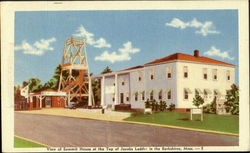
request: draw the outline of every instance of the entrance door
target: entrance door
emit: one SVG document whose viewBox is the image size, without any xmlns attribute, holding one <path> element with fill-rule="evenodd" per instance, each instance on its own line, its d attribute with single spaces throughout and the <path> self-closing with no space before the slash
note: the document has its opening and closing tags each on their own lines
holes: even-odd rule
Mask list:
<svg viewBox="0 0 250 153">
<path fill-rule="evenodd" d="M 46 97 L 45 100 L 45 106 L 47 107 L 51 107 L 51 97 Z"/>
<path fill-rule="evenodd" d="M 33 109 L 37 108 L 36 107 L 36 96 L 33 96 Z"/>
<path fill-rule="evenodd" d="M 120 94 L 121 99 L 120 100 L 121 104 L 125 103 L 124 102 L 124 95 L 125 94 L 121 93 Z"/>
</svg>

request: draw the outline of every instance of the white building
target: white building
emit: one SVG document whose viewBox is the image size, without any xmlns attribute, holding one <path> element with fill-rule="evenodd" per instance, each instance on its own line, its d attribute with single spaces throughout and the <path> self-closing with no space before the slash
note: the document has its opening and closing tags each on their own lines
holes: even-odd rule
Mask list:
<svg viewBox="0 0 250 153">
<path fill-rule="evenodd" d="M 205 57 L 199 55 L 199 51 L 195 49 L 194 56 L 180 53 L 176 53 L 160 59 L 138 66 L 119 71 L 101 75 L 92 76 L 92 78 L 101 79 L 101 105 L 104 106 L 113 105 L 111 106 L 122 104 L 130 104 L 132 109 L 143 109 L 145 106 L 144 102 L 148 99 L 158 101 L 162 100 L 166 102 L 168 106 L 173 103 L 179 111 L 186 111 L 194 107 L 192 102 L 195 94 L 199 94 L 203 97 L 205 101 L 204 105 L 212 102 L 215 96 L 216 96 L 220 106 L 225 100 L 226 90 L 230 89 L 232 84 L 235 83 L 235 65 Z"/>
</svg>

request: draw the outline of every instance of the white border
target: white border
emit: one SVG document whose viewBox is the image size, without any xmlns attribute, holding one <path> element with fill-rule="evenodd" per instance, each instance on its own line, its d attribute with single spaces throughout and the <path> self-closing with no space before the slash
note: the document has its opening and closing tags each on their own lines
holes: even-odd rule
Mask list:
<svg viewBox="0 0 250 153">
<path fill-rule="evenodd" d="M 239 29 L 239 76 L 240 98 L 240 131 L 239 136 L 240 138 L 239 147 L 205 147 L 205 151 L 222 151 L 249 150 L 249 36 L 248 38 L 249 30 L 248 22 L 249 18 L 248 11 L 248 0 L 233 0 L 229 1 L 158 1 L 155 2 L 151 1 L 93 1 L 79 2 L 75 1 L 49 2 L 1 2 L 1 69 L 2 70 L 1 77 L 1 91 L 2 95 L 1 99 L 2 109 L 2 142 L 3 152 L 24 151 L 47 151 L 47 149 L 14 149 L 13 146 L 14 130 L 13 126 L 14 122 L 14 91 L 13 93 L 14 82 L 14 11 L 47 11 L 85 10 L 183 10 L 181 9 L 190 10 L 197 10 L 234 9 L 238 9 Z"/>
</svg>

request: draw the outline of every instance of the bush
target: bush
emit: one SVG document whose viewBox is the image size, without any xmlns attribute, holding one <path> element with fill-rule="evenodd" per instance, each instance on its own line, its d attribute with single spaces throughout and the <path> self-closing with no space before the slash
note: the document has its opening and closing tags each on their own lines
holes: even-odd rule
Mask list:
<svg viewBox="0 0 250 153">
<path fill-rule="evenodd" d="M 203 107 L 204 114 L 205 113 L 216 113 L 216 96 L 213 101 L 211 103 L 204 106 Z"/>
<path fill-rule="evenodd" d="M 160 106 L 159 107 L 160 111 L 165 111 L 167 106 L 165 101 L 160 101 Z"/>
<path fill-rule="evenodd" d="M 157 103 L 159 102 L 155 102 L 155 107 L 154 111 L 158 111 L 160 107 L 161 106 Z"/>
<path fill-rule="evenodd" d="M 193 97 L 193 105 L 194 105 L 198 108 L 200 108 L 198 107 L 204 103 L 204 99 L 199 95 L 196 95 L 194 99 Z"/>
<path fill-rule="evenodd" d="M 171 111 L 175 110 L 175 104 L 171 103 L 168 108 L 169 111 Z"/>
<path fill-rule="evenodd" d="M 151 108 L 151 104 L 148 98 L 147 101 L 145 103 L 145 108 Z"/>
<path fill-rule="evenodd" d="M 238 88 L 234 83 L 231 87 L 231 89 L 227 91 L 227 93 L 226 97 L 227 101 L 224 103 L 226 107 L 226 111 L 229 112 L 234 115 L 238 115 L 239 113 L 239 90 Z"/>
<path fill-rule="evenodd" d="M 156 106 L 156 101 L 154 99 L 152 102 L 151 100 L 151 104 L 152 108 L 151 106 L 152 110 L 153 111 L 154 111 Z"/>
</svg>

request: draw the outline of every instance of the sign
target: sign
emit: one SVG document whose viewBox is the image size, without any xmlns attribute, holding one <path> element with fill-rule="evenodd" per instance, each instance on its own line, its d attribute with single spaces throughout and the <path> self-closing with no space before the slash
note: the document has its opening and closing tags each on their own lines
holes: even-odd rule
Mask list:
<svg viewBox="0 0 250 153">
<path fill-rule="evenodd" d="M 30 85 L 27 85 L 27 86 L 21 89 L 21 94 L 20 92 L 21 96 L 25 96 L 23 97 L 28 98 L 28 92 L 29 88 L 27 87 Z"/>
<path fill-rule="evenodd" d="M 190 112 L 190 118 L 192 121 L 192 115 L 195 114 L 200 114 L 201 116 L 201 121 L 203 121 L 203 111 L 201 107 L 200 109 L 194 108 L 196 109 L 191 109 Z"/>
<path fill-rule="evenodd" d="M 192 109 L 192 114 L 202 114 L 202 109 Z"/>
<path fill-rule="evenodd" d="M 115 93 L 115 89 L 114 86 L 106 86 L 105 92 L 106 94 Z"/>
<path fill-rule="evenodd" d="M 45 96 L 66 96 L 66 92 L 50 92 L 52 91 L 48 92 L 44 91 L 40 93 L 42 94 L 40 95 Z"/>
</svg>

